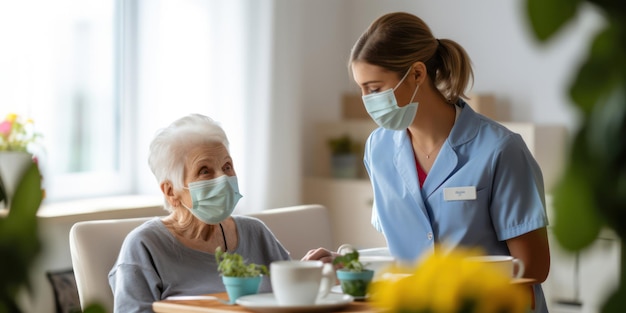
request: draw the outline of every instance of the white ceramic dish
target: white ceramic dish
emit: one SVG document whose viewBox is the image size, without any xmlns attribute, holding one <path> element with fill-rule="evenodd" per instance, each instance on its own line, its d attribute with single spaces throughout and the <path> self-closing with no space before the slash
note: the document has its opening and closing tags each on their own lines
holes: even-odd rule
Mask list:
<svg viewBox="0 0 626 313">
<path fill-rule="evenodd" d="M 344 294 L 330 293 L 324 298 L 314 305 L 298 306 L 281 306 L 277 303 L 273 293 L 262 293 L 239 297 L 236 301 L 237 304 L 255 312 L 264 313 L 283 313 L 287 312 L 302 313 L 326 312 L 340 309 L 350 304 L 354 299 L 352 296 Z"/>
<path fill-rule="evenodd" d="M 359 261 L 363 263 L 363 264 L 366 269 L 370 269 L 374 271 L 376 276 L 380 275 L 380 273 L 389 267 L 393 266 L 395 263 L 395 258 L 391 256 L 377 256 L 371 255 L 373 256 L 360 256 Z"/>
</svg>

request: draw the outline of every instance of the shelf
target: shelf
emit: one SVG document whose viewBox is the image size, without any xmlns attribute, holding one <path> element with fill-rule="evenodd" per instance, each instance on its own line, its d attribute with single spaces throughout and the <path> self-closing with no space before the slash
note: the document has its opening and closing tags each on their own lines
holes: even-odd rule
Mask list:
<svg viewBox="0 0 626 313">
<path fill-rule="evenodd" d="M 349 136 L 360 145 L 362 151 L 369 134 L 378 126 L 370 119 L 354 119 L 337 122 L 331 122 L 317 123 L 315 131 L 315 158 L 314 175 L 321 177 L 331 177 L 331 167 L 330 163 L 331 157 L 331 153 L 328 144 L 328 139 L 339 137 L 345 135 Z M 358 156 L 360 166 L 356 177 L 363 178 L 368 178 L 362 160 L 362 154 Z"/>
</svg>

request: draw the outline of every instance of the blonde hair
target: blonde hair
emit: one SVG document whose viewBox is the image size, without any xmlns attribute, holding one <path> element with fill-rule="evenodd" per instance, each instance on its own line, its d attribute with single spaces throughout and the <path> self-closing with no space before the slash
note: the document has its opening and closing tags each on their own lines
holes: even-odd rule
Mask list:
<svg viewBox="0 0 626 313">
<path fill-rule="evenodd" d="M 423 20 L 412 14 L 401 12 L 396 12 L 383 15 L 373 22 L 356 42 L 351 51 L 349 66 L 357 61 L 365 62 L 397 73 L 401 78 L 414 63 L 420 61 L 425 64 L 429 78 L 446 99 L 454 104 L 460 97 L 468 98 L 465 94 L 466 89 L 473 83 L 473 72 L 470 59 L 465 50 L 455 41 L 448 39 L 436 39 L 429 28 Z"/>
</svg>

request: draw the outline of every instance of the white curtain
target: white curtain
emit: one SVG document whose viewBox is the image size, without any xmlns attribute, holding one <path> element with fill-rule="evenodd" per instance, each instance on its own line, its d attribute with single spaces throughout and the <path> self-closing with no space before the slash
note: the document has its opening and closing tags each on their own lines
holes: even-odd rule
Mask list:
<svg viewBox="0 0 626 313">
<path fill-rule="evenodd" d="M 298 110 L 285 105 L 285 99 L 278 99 L 273 95 L 275 74 L 273 28 L 274 0 L 142 0 L 126 15 L 137 16 L 137 25 L 128 24 L 124 27 L 130 31 L 126 43 L 137 46 L 136 55 L 128 56 L 136 66 L 136 73 L 127 73 L 127 77 L 137 77 L 125 83 L 129 90 L 137 90 L 136 94 L 127 95 L 127 101 L 136 103 L 136 110 L 128 113 L 137 120 L 136 163 L 138 193 L 158 193 L 159 189 L 146 163 L 149 143 L 156 130 L 189 113 L 205 114 L 220 122 L 226 131 L 231 144 L 231 152 L 239 180 L 240 190 L 244 196 L 236 209 L 241 213 L 258 211 L 274 207 L 296 204 L 299 198 L 299 129 L 295 129 Z"/>
</svg>

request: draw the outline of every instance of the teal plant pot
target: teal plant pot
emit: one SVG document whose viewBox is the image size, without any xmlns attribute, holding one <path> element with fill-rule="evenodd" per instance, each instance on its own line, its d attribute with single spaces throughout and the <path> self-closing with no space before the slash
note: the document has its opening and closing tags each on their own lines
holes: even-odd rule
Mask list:
<svg viewBox="0 0 626 313">
<path fill-rule="evenodd" d="M 337 178 L 352 179 L 357 178 L 358 167 L 357 156 L 354 154 L 340 154 L 338 155 L 333 155 L 331 160 L 332 172 L 332 177 Z"/>
<path fill-rule="evenodd" d="M 222 276 L 222 280 L 225 286 L 227 294 L 228 294 L 230 303 L 234 303 L 239 297 L 258 293 L 259 288 L 262 278 L 261 276 L 253 277 L 232 277 Z"/>
<path fill-rule="evenodd" d="M 341 285 L 343 292 L 352 296 L 360 298 L 365 297 L 367 293 L 369 285 L 373 278 L 374 272 L 375 271 L 366 269 L 361 272 L 353 272 L 345 270 L 339 269 L 336 273 Z"/>
</svg>

